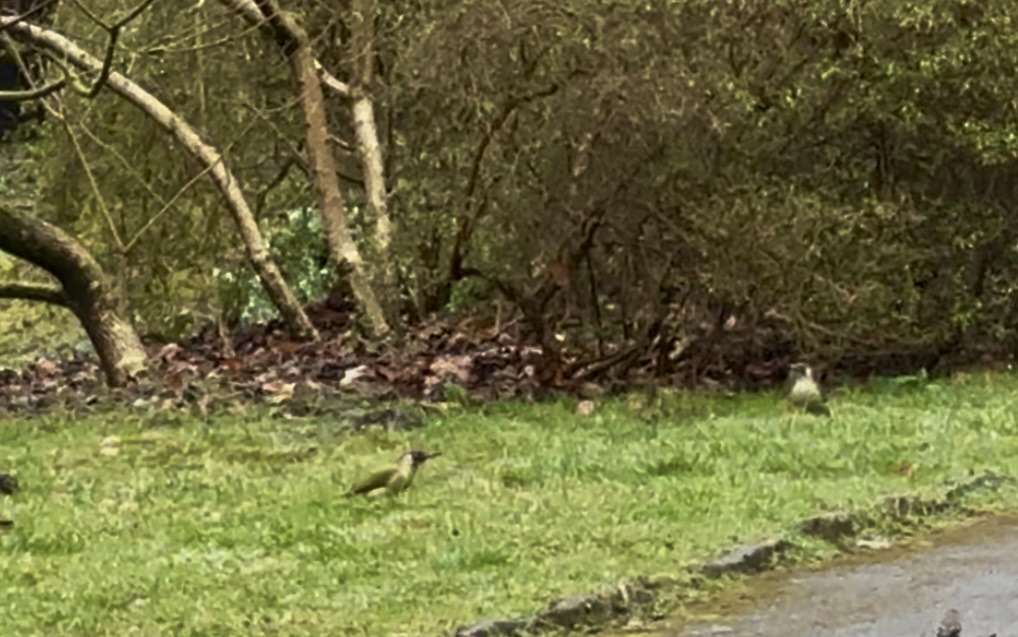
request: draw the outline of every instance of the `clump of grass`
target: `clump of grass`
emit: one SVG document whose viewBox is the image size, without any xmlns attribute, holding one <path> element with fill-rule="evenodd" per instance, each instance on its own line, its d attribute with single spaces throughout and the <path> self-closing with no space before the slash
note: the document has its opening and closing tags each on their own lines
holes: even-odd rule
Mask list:
<svg viewBox="0 0 1018 637">
<path fill-rule="evenodd" d="M 890 491 L 924 490 L 983 468 L 1018 474 L 1018 378 L 1004 374 L 893 391 L 865 390 L 833 397 L 833 419 L 792 415 L 773 394 L 723 398 L 685 394 L 623 397 L 602 402 L 593 417 L 575 417 L 571 401 L 537 405 L 505 404 L 452 411 L 417 432 L 371 432 L 347 438 L 308 435 L 328 430 L 327 423 L 297 423 L 260 416 L 219 418 L 210 424 L 187 421 L 179 428 L 150 428 L 143 416 L 121 411 L 71 422 L 57 415 L 0 423 L 0 469 L 14 469 L 25 488 L 14 500 L 0 501 L 0 515 L 16 519 L 16 529 L 0 537 L 0 615 L 8 635 L 97 634 L 268 636 L 439 634 L 474 618 L 530 613 L 555 596 L 589 592 L 626 577 L 675 574 L 684 566 L 738 543 L 780 533 L 792 522 L 822 510 L 871 504 Z M 375 502 L 340 497 L 357 476 L 411 447 L 443 451 L 443 456 L 425 466 L 413 489 L 398 500 Z M 1001 493 L 998 506 L 1014 506 L 1014 494 Z M 905 460 L 918 467 L 907 477 L 898 470 Z"/>
</svg>

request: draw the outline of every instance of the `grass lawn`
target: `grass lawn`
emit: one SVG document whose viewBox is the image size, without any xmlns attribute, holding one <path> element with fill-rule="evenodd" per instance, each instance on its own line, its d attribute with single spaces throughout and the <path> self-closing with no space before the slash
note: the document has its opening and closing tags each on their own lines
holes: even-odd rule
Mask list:
<svg viewBox="0 0 1018 637">
<path fill-rule="evenodd" d="M 602 401 L 592 417 L 575 417 L 571 401 L 539 405 L 508 404 L 452 410 L 415 432 L 341 435 L 324 420 L 280 420 L 261 415 L 221 418 L 209 426 L 193 420 L 174 428 L 147 426 L 146 416 L 125 411 L 75 420 L 57 415 L 0 422 L 0 468 L 15 471 L 24 485 L 17 497 L 0 500 L 0 516 L 16 519 L 16 529 L 0 536 L 0 624 L 8 635 L 224 636 L 437 635 L 474 619 L 533 612 L 555 596 L 592 592 L 629 576 L 669 574 L 734 544 L 780 533 L 799 518 L 833 507 L 867 506 L 885 493 L 926 489 L 985 468 L 1018 475 L 1018 376 L 985 375 L 913 388 L 874 387 L 833 396 L 833 419 L 788 414 L 775 396 L 635 395 Z M 373 503 L 339 497 L 356 475 L 392 460 L 410 446 L 442 451 L 444 455 L 425 466 L 413 489 L 400 499 Z M 993 506 L 1018 508 L 1018 494 L 1009 489 L 991 496 Z M 906 459 L 919 467 L 910 478 L 897 471 Z"/>
</svg>

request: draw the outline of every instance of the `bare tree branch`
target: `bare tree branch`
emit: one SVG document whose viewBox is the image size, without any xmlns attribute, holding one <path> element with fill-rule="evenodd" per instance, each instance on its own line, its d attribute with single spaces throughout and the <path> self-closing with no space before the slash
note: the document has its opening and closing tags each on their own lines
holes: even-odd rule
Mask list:
<svg viewBox="0 0 1018 637">
<path fill-rule="evenodd" d="M 52 285 L 21 283 L 14 283 L 0 284 L 0 299 L 10 299 L 38 301 L 69 308 L 71 304 L 68 298 L 60 286 Z"/>
<path fill-rule="evenodd" d="M 76 315 L 94 347 L 109 385 L 120 387 L 147 367 L 147 356 L 134 328 L 116 309 L 116 302 L 108 280 L 99 264 L 76 239 L 58 227 L 36 218 L 26 210 L 32 206 L 0 205 L 0 250 L 25 260 L 45 270 L 60 282 L 59 294 L 55 290 L 17 284 L 5 285 L 9 298 L 24 298 L 28 296 L 67 307 Z M 10 296 L 15 292 L 22 292 L 20 297 Z M 58 294 L 67 301 L 61 304 Z"/>
<path fill-rule="evenodd" d="M 237 179 L 227 167 L 220 152 L 205 141 L 189 123 L 150 93 L 121 74 L 111 71 L 106 82 L 110 89 L 135 106 L 168 132 L 201 163 L 210 168 L 210 175 L 225 200 L 241 235 L 248 259 L 267 294 L 284 319 L 291 334 L 296 338 L 304 340 L 317 340 L 318 333 L 270 255 L 268 248 Z M 59 33 L 10 18 L 0 17 L 0 26 L 10 27 L 15 36 L 47 51 L 61 56 L 70 64 L 87 71 L 101 71 L 104 64 Z"/>
<path fill-rule="evenodd" d="M 48 96 L 60 90 L 66 86 L 68 82 L 67 76 L 35 89 L 16 91 L 0 91 L 0 103 L 7 102 L 21 102 L 37 100 Z"/>
<path fill-rule="evenodd" d="M 108 25 L 86 7 L 78 0 L 72 0 L 76 7 L 93 22 L 109 34 L 108 40 L 99 76 L 93 85 L 86 91 L 85 95 L 90 98 L 95 97 L 106 82 L 108 78 L 119 39 L 122 29 L 152 4 L 155 0 L 144 0 L 133 9 L 127 12 L 124 17 Z"/>
<path fill-rule="evenodd" d="M 282 24 L 271 16 L 267 18 L 259 7 L 255 0 L 219 0 L 223 5 L 236 12 L 251 25 L 262 29 L 279 44 L 284 51 L 293 46 L 292 39 L 279 29 Z M 345 97 L 351 97 L 351 90 L 349 86 L 327 71 L 317 59 L 313 59 L 312 63 L 315 71 L 327 87 Z"/>
</svg>

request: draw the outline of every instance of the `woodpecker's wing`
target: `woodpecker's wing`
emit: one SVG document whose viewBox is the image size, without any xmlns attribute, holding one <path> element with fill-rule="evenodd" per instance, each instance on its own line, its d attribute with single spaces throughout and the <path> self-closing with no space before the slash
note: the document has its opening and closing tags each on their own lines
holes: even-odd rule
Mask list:
<svg viewBox="0 0 1018 637">
<path fill-rule="evenodd" d="M 360 482 L 354 485 L 347 494 L 349 496 L 366 494 L 377 489 L 385 487 L 389 482 L 397 471 L 395 468 L 388 468 L 377 472 Z"/>
</svg>

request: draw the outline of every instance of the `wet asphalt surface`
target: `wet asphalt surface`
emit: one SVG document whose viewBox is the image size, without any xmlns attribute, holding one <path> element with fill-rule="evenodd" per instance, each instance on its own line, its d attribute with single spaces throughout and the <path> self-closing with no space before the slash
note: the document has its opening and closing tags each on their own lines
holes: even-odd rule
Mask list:
<svg viewBox="0 0 1018 637">
<path fill-rule="evenodd" d="M 843 563 L 822 571 L 772 574 L 750 579 L 739 603 L 721 604 L 710 612 L 710 621 L 674 626 L 646 634 L 664 637 L 726 636 L 731 637 L 933 637 L 946 610 L 954 607 L 960 612 L 963 637 L 1018 637 L 1018 519 L 997 519 L 977 523 L 963 530 L 945 533 L 931 542 L 902 550 L 874 552 L 861 563 Z"/>
</svg>

